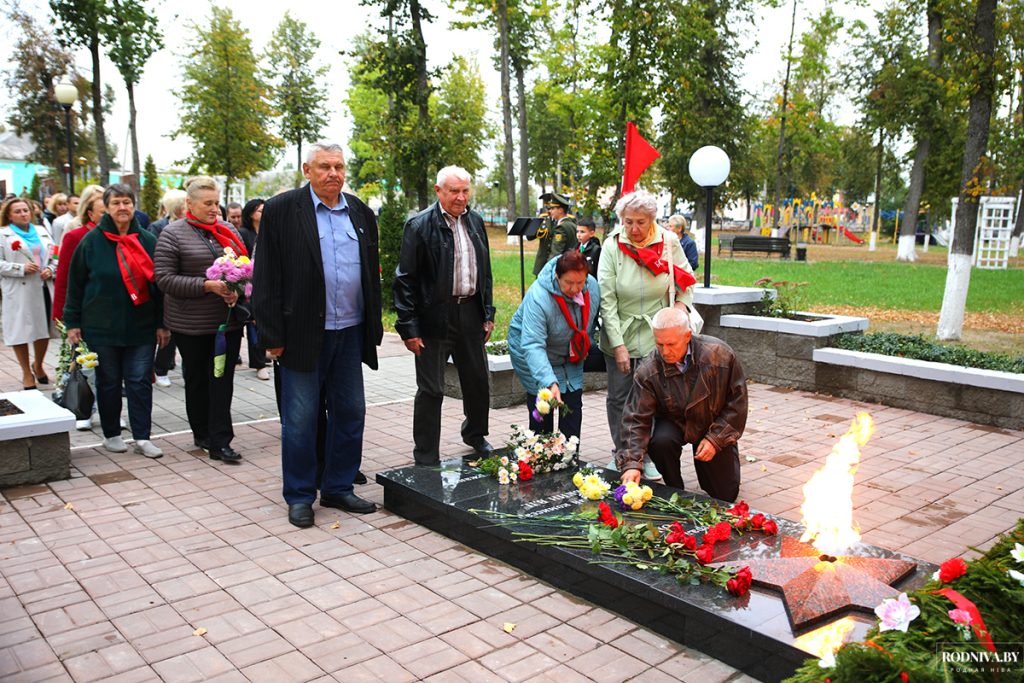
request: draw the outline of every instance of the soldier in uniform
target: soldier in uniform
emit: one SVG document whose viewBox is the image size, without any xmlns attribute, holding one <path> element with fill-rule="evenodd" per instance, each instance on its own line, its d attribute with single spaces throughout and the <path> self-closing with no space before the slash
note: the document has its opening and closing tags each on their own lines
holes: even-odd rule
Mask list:
<svg viewBox="0 0 1024 683">
<path fill-rule="evenodd" d="M 571 201 L 563 195 L 555 193 L 545 193 L 539 198 L 544 202 L 547 213 L 547 217 L 542 228 L 538 231 L 539 247 L 537 253 L 533 273 L 536 277 L 548 261 L 567 251 L 576 249 L 578 245 L 576 234 L 577 225 L 575 219 L 567 214 Z"/>
</svg>

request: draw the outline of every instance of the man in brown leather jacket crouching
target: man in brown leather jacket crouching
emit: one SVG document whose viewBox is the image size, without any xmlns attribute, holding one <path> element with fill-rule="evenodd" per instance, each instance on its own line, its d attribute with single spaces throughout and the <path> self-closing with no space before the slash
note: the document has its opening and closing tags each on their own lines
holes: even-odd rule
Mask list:
<svg viewBox="0 0 1024 683">
<path fill-rule="evenodd" d="M 743 432 L 748 412 L 746 383 L 742 368 L 732 349 L 722 340 L 710 336 L 692 335 L 687 314 L 677 308 L 664 308 L 653 317 L 652 324 L 657 350 L 642 360 L 636 368 L 633 384 L 624 407 L 621 428 L 625 447 L 617 453 L 617 463 L 623 483 L 630 481 L 639 482 L 644 454 L 648 453 L 669 486 L 684 489 L 680 466 L 682 447 L 687 442 L 693 447 L 695 469 L 700 486 L 709 496 L 728 501 L 736 501 L 740 482 L 740 469 L 737 443 Z"/>
</svg>

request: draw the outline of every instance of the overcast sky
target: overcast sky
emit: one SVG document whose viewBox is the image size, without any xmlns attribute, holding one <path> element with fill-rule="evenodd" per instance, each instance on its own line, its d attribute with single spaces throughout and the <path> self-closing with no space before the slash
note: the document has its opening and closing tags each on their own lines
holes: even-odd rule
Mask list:
<svg viewBox="0 0 1024 683">
<path fill-rule="evenodd" d="M 338 52 L 349 48 L 353 37 L 368 27 L 381 28 L 379 13 L 352 0 L 282 2 L 266 0 L 222 0 L 247 30 L 257 53 L 262 51 L 286 9 L 313 28 L 321 42 L 318 61 L 328 66 L 330 123 L 324 137 L 346 143 L 351 123 L 342 101 L 349 85 L 348 66 Z M 186 138 L 171 139 L 168 134 L 178 126 L 176 84 L 180 81 L 182 53 L 197 37 L 192 25 L 208 22 L 210 3 L 200 0 L 159 0 L 155 6 L 165 37 L 166 47 L 151 58 L 136 93 L 141 158 L 151 153 L 162 170 L 188 157 L 191 145 Z M 455 16 L 442 1 L 425 0 L 424 5 L 438 18 L 424 27 L 428 58 L 432 67 L 448 63 L 454 54 L 476 58 L 487 86 L 492 120 L 500 122 L 499 78 L 492 61 L 493 37 L 485 31 L 452 31 L 449 23 Z M 742 69 L 742 87 L 755 93 L 781 74 L 792 5 L 787 1 L 782 8 L 761 10 L 754 26 L 743 26 L 743 40 L 753 48 Z M 118 147 L 118 157 L 125 169 L 130 166 L 127 99 L 122 80 L 111 62 L 103 59 L 101 78 L 117 93 L 112 115 L 107 120 L 107 136 Z M 799 0 L 797 32 L 824 8 L 826 0 Z M 49 14 L 45 0 L 22 0 L 21 6 L 49 22 Z M 78 69 L 89 75 L 91 66 L 87 50 L 76 54 Z M 862 8 L 848 9 L 840 7 L 842 14 L 868 20 L 873 13 Z M 4 56 L 4 69 L 11 69 L 17 56 L 8 51 Z M 849 107 L 839 115 L 843 123 L 853 122 L 854 114 Z M 294 164 L 294 147 L 285 151 L 283 160 Z M 837 51 L 846 48 L 842 36 L 837 36 L 834 44 Z M 0 108 L 6 120 L 8 101 L 4 97 Z M 7 46 L 15 42 L 8 35 Z"/>
</svg>

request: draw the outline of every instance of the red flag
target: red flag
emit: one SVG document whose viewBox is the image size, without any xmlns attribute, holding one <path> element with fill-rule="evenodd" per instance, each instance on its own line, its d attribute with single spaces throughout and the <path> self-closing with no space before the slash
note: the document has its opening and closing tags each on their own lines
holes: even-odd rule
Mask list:
<svg viewBox="0 0 1024 683">
<path fill-rule="evenodd" d="M 661 154 L 641 136 L 634 122 L 627 122 L 627 129 L 625 147 L 624 175 L 622 186 L 622 195 L 631 192 L 635 189 L 636 181 L 652 162 Z"/>
</svg>

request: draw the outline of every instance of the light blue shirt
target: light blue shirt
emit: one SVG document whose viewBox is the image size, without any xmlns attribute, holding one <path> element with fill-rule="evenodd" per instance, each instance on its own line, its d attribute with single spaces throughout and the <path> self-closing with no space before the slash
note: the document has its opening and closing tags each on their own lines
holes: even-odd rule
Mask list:
<svg viewBox="0 0 1024 683">
<path fill-rule="evenodd" d="M 359 324 L 363 321 L 363 300 L 361 286 L 361 260 L 357 233 L 349 214 L 349 208 L 343 194 L 339 194 L 339 203 L 333 207 L 328 207 L 316 194 L 310 185 L 310 192 L 313 202 L 317 225 L 326 287 L 326 307 L 325 330 L 340 330 Z"/>
</svg>

